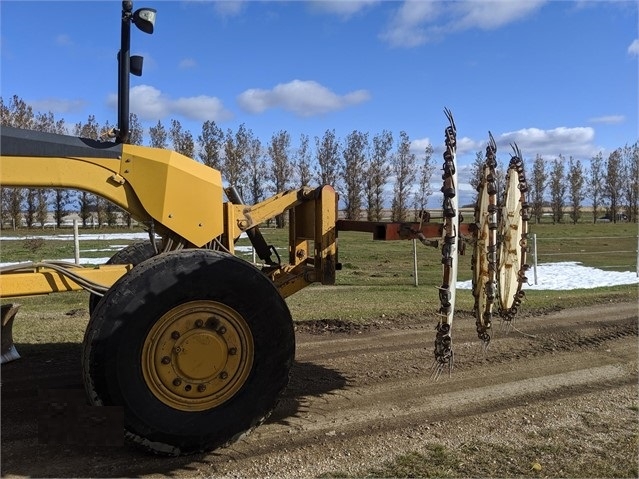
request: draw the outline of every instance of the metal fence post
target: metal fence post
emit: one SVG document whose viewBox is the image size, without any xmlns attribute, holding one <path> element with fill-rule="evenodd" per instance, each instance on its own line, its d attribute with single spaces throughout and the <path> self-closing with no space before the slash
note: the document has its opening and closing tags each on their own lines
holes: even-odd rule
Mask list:
<svg viewBox="0 0 639 479">
<path fill-rule="evenodd" d="M 78 220 L 74 218 L 73 222 L 74 238 L 75 265 L 79 265 L 80 263 L 80 254 L 79 239 L 78 224 Z"/>
<path fill-rule="evenodd" d="M 534 280 L 534 284 L 536 285 L 538 284 L 537 271 L 537 235 L 533 233 L 533 258 L 534 258 L 533 262 Z"/>
<path fill-rule="evenodd" d="M 417 260 L 417 240 L 413 238 L 413 261 L 414 281 L 414 286 L 417 287 L 418 285 L 418 281 Z"/>
</svg>

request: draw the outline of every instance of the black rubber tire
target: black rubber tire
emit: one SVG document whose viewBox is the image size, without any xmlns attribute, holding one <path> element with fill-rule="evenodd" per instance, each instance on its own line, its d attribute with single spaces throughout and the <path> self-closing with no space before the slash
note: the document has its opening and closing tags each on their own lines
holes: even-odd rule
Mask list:
<svg viewBox="0 0 639 479">
<path fill-rule="evenodd" d="M 131 264 L 134 266 L 150 258 L 156 254 L 150 240 L 133 243 L 115 253 L 105 264 Z M 102 297 L 95 294 L 91 294 L 89 300 L 89 313 L 92 314 Z"/>
<path fill-rule="evenodd" d="M 161 254 L 143 262 L 117 281 L 98 304 L 85 333 L 83 356 L 83 370 L 85 387 L 90 403 L 95 405 L 118 406 L 124 409 L 125 437 L 138 446 L 160 455 L 180 455 L 207 451 L 230 444 L 264 421 L 270 414 L 287 384 L 294 357 L 295 341 L 292 319 L 287 305 L 271 281 L 252 265 L 229 254 L 207 250 L 181 250 Z M 254 355 L 251 369 L 241 388 L 223 404 L 203 411 L 184 411 L 168 406 L 156 397 L 145 382 L 141 364 L 143 344 L 154 323 L 169 310 L 183 303 L 202 300 L 221 303 L 237 312 L 249 326 L 254 346 Z"/>
</svg>

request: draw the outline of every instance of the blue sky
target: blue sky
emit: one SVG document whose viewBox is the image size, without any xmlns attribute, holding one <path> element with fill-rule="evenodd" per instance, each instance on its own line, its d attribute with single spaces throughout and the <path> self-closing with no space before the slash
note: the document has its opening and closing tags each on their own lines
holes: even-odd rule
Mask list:
<svg viewBox="0 0 639 479">
<path fill-rule="evenodd" d="M 526 160 L 540 154 L 550 161 L 561 155 L 586 161 L 600 151 L 606 156 L 615 149 L 638 141 L 638 3 L 634 1 L 346 1 L 330 2 L 234 1 L 134 2 L 134 10 L 143 6 L 158 9 L 155 34 L 149 36 L 132 27 L 131 53 L 145 56 L 143 77 L 131 77 L 131 108 L 147 127 L 160 120 L 167 126 L 174 117 L 197 138 L 204 120 L 214 120 L 224 130 L 245 124 L 266 144 L 279 129 L 289 131 L 294 147 L 302 133 L 314 138 L 333 128 L 341 139 L 355 129 L 374 135 L 387 128 L 397 137 L 406 130 L 417 154 L 430 142 L 441 159 L 446 106 L 453 111 L 458 129 L 458 160 L 463 171 L 484 147 L 490 129 L 498 143 L 498 158 L 507 163 L 511 142 L 517 142 Z M 14 93 L 41 112 L 51 111 L 71 125 L 94 114 L 99 123 L 117 123 L 117 52 L 119 48 L 121 2 L 1 1 L 0 92 L 6 102 Z"/>
</svg>

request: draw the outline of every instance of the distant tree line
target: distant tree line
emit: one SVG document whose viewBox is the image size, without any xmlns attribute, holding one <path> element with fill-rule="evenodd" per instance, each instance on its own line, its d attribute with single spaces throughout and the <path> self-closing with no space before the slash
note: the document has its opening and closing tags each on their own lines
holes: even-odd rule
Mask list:
<svg viewBox="0 0 639 479">
<path fill-rule="evenodd" d="M 591 158 L 589 167 L 584 167 L 581 161 L 559 155 L 552 160 L 547 160 L 540 155 L 526 162 L 526 177 L 528 185 L 528 198 L 531 215 L 536 223 L 540 222 L 543 215 L 549 212 L 553 223 L 564 223 L 566 213 L 569 221 L 576 224 L 582 217 L 587 199 L 593 214 L 593 223 L 603 216 L 613 222 L 624 221 L 639 222 L 639 142 L 632 145 L 616 149 L 605 160 L 601 152 Z M 471 167 L 470 185 L 476 190 L 479 186 L 484 160 L 483 152 L 479 151 Z M 497 181 L 500 192 L 504 182 L 505 170 L 503 163 L 498 162 Z M 473 202 L 478 197 L 476 193 Z"/>
<path fill-rule="evenodd" d="M 563 223 L 566 211 L 570 222 L 576 223 L 581 219 L 585 202 L 589 200 L 591 206 L 594 223 L 603 216 L 613 222 L 624 221 L 639 222 L 639 142 L 613 150 L 605 160 L 601 152 L 591 158 L 589 168 L 584 167 L 580 161 L 571 157 L 567 159 L 561 155 L 551 161 L 547 161 L 539 154 L 528 164 L 531 212 L 539 224 L 545 208 L 549 207 L 553 223 Z"/>
<path fill-rule="evenodd" d="M 269 194 L 304 186 L 332 185 L 339 193 L 344 205 L 344 218 L 358 220 L 364 210 L 367 221 L 382 221 L 383 206 L 389 199 L 386 192 L 392 191 L 391 220 L 404 221 L 417 217 L 420 210 L 424 209 L 432 192 L 428 185 L 435 168 L 432 146 L 428 146 L 419 159 L 410 149 L 410 138 L 405 131 L 400 132 L 396 145 L 392 133 L 386 130 L 371 136 L 366 132 L 355 130 L 342 139 L 336 137 L 335 130 L 327 129 L 323 136 L 314 138 L 314 150 L 308 135 L 301 134 L 297 148 L 292 148 L 290 134 L 284 130 L 275 132 L 265 145 L 244 123 L 235 131 L 228 129 L 224 131 L 213 121 L 205 121 L 198 136 L 183 128 L 179 120 L 172 119 L 166 127 L 160 120 L 148 129 L 148 146 L 171 149 L 221 171 L 226 183 L 235 187 L 248 205 L 263 201 Z M 44 224 L 48 211 L 52 212 L 58 227 L 66 215 L 77 212 L 86 228 L 95 215 L 98 225 L 114 225 L 118 215 L 125 215 L 130 225 L 130 217 L 109 202 L 85 191 L 1 187 L 0 213 L 3 223 L 17 226 L 24 222 L 29 228 Z M 0 97 L 0 125 L 112 141 L 114 124 L 100 125 L 92 114 L 85 122 L 69 126 L 62 120 L 56 120 L 51 112 L 45 114 L 37 113 L 16 94 L 7 103 Z M 145 144 L 146 134 L 136 114 L 130 114 L 130 144 Z M 276 218 L 277 226 L 284 227 L 284 217 Z"/>
<path fill-rule="evenodd" d="M 396 138 L 388 129 L 373 135 L 355 130 L 342 139 L 336 137 L 335 130 L 327 129 L 323 135 L 312 139 L 301 133 L 297 147 L 292 147 L 290 134 L 285 129 L 274 133 L 265 144 L 244 123 L 234 130 L 223 130 L 213 121 L 204 121 L 197 137 L 173 118 L 166 127 L 160 120 L 145 131 L 136 115 L 131 113 L 129 143 L 171 149 L 221 171 L 226 183 L 235 187 L 248 205 L 258 203 L 271 194 L 304 186 L 332 185 L 340 194 L 345 219 L 360 220 L 363 211 L 367 221 L 381 221 L 385 204 L 390 204 L 390 221 L 418 220 L 432 194 L 431 179 L 438 166 L 429 144 L 419 156 L 411 152 L 409 135 L 402 130 Z M 589 171 L 571 157 L 567 162 L 561 155 L 550 163 L 538 155 L 527 168 L 531 213 L 539 223 L 544 208 L 550 206 L 554 222 L 562 222 L 565 208 L 569 208 L 569 217 L 574 223 L 579 220 L 585 199 L 590 199 L 596 217 L 605 211 L 614 222 L 623 211 L 632 222 L 638 220 L 639 149 L 637 143 L 614 151 L 605 162 L 601 153 L 592 159 Z M 52 213 L 56 224 L 61 227 L 64 216 L 77 212 L 85 228 L 95 219 L 98 226 L 115 224 L 119 216 L 131 225 L 130 215 L 109 202 L 88 192 L 72 190 L 0 187 L 0 218 L 3 224 L 18 227 L 24 222 L 28 228 L 44 225 L 48 212 Z M 62 119 L 57 120 L 52 113 L 37 113 L 15 94 L 7 103 L 0 96 L 0 125 L 112 141 L 114 125 L 98 123 L 93 115 L 71 127 Z M 471 185 L 477 189 L 484 158 L 479 151 L 471 168 Z M 498 163 L 498 184 L 503 184 L 504 167 Z M 284 216 L 276 218 L 277 227 L 285 226 Z"/>
</svg>

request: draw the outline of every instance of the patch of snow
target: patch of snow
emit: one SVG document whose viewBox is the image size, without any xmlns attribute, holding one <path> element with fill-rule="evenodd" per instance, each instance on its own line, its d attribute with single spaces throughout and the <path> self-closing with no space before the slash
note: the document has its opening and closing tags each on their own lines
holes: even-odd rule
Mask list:
<svg viewBox="0 0 639 479">
<path fill-rule="evenodd" d="M 578 262 L 561 262 L 557 263 L 545 263 L 537 265 L 537 285 L 533 284 L 534 280 L 534 272 L 532 268 L 527 272 L 528 284 L 523 286 L 523 290 L 564 290 L 587 289 L 618 285 L 639 284 L 639 278 L 635 272 L 607 271 L 593 267 L 585 266 Z M 472 289 L 472 281 L 457 282 L 457 289 Z"/>
</svg>

